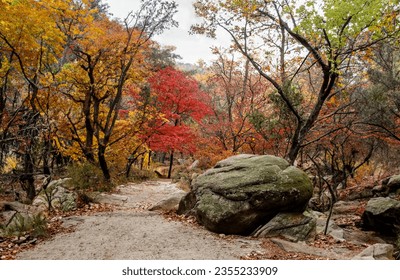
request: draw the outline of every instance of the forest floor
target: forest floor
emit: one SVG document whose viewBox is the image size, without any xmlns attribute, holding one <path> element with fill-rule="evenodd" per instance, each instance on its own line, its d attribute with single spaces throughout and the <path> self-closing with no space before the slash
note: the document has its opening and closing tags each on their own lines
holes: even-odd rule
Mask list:
<svg viewBox="0 0 400 280">
<path fill-rule="evenodd" d="M 50 222 L 58 233 L 29 246 L 15 248 L 12 258 L 23 260 L 36 259 L 62 260 L 123 259 L 219 259 L 324 259 L 338 258 L 348 259 L 367 247 L 367 244 L 358 246 L 345 242 L 339 242 L 328 236 L 319 236 L 309 245 L 316 250 L 335 251 L 334 257 L 330 254 L 316 254 L 284 250 L 275 239 L 260 239 L 211 233 L 196 223 L 194 219 L 181 216 L 171 213 L 165 213 L 147 210 L 152 205 L 178 191 L 177 185 L 165 180 L 159 180 L 121 186 L 112 194 L 101 194 L 100 203 L 89 206 L 92 210 L 78 212 L 72 215 L 52 215 Z M 342 257 L 336 253 L 345 251 Z"/>
<path fill-rule="evenodd" d="M 218 235 L 209 232 L 189 220 L 179 221 L 173 216 L 154 211 L 148 211 L 147 208 L 171 194 L 178 191 L 177 187 L 169 181 L 149 181 L 139 184 L 130 184 L 118 187 L 116 193 L 107 195 L 103 194 L 100 200 L 113 205 L 112 211 L 100 212 L 89 215 L 58 217 L 64 228 L 71 228 L 67 232 L 58 234 L 30 249 L 21 252 L 17 255 L 17 259 L 41 259 L 60 260 L 112 259 L 238 259 L 242 256 L 261 250 L 261 241 L 253 239 L 240 237 L 234 238 L 222 238 Z"/>
</svg>

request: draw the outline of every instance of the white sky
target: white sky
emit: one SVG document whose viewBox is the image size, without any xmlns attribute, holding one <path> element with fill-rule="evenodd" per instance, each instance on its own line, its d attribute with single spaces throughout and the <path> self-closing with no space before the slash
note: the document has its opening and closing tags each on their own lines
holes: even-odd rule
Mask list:
<svg viewBox="0 0 400 280">
<path fill-rule="evenodd" d="M 211 61 L 213 58 L 209 47 L 216 46 L 225 45 L 229 44 L 229 41 L 225 35 L 225 39 L 214 40 L 202 35 L 190 35 L 189 32 L 191 25 L 199 21 L 199 18 L 196 18 L 192 4 L 195 0 L 174 0 L 178 5 L 178 12 L 174 17 L 179 23 L 179 27 L 166 31 L 162 35 L 155 37 L 156 41 L 163 45 L 171 45 L 177 48 L 175 52 L 182 57 L 181 62 L 194 64 L 201 59 L 207 62 Z M 125 18 L 130 11 L 136 11 L 140 5 L 140 0 L 105 0 L 104 2 L 108 3 L 110 7 L 110 11 L 114 16 L 121 19 Z"/>
</svg>

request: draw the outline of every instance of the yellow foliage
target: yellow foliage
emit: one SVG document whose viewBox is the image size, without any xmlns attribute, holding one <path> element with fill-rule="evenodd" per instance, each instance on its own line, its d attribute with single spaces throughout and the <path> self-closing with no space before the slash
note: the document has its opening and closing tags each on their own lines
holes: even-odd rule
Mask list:
<svg viewBox="0 0 400 280">
<path fill-rule="evenodd" d="M 11 156 L 7 156 L 5 160 L 5 163 L 2 169 L 2 173 L 9 173 L 13 171 L 17 167 L 18 163 L 18 161 L 15 155 L 9 155 Z"/>
</svg>

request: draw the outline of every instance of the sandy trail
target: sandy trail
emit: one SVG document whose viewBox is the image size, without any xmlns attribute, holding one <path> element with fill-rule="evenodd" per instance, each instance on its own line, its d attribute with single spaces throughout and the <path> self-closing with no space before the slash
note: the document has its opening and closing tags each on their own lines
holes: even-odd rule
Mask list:
<svg viewBox="0 0 400 280">
<path fill-rule="evenodd" d="M 165 260 L 186 259 L 237 259 L 253 251 L 260 251 L 260 241 L 237 237 L 231 240 L 226 240 L 201 228 L 194 227 L 190 225 L 168 220 L 158 213 L 145 210 L 146 205 L 151 205 L 167 197 L 178 190 L 175 185 L 167 181 L 154 181 L 138 184 L 129 184 L 118 188 L 118 193 L 113 195 L 104 195 L 99 199 L 119 205 L 119 210 L 112 212 L 100 213 L 90 216 L 70 217 L 64 220 L 65 226 L 76 225 L 76 230 L 72 233 L 58 235 L 28 251 L 21 252 L 16 259 L 82 260 L 99 259 L 109 260 L 114 259 L 120 260 L 125 259 L 161 259 Z"/>
</svg>

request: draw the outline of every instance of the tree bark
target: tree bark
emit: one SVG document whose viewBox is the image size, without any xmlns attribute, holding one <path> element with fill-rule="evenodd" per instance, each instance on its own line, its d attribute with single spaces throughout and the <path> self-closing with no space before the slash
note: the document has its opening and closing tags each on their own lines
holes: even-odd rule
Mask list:
<svg viewBox="0 0 400 280">
<path fill-rule="evenodd" d="M 99 145 L 98 152 L 98 156 L 99 164 L 103 174 L 105 180 L 108 182 L 111 180 L 111 176 L 110 173 L 105 156 L 105 152 L 106 148 L 104 145 Z"/>
<path fill-rule="evenodd" d="M 166 178 L 170 179 L 172 174 L 172 170 L 174 157 L 174 150 L 171 151 L 170 160 L 168 173 L 168 177 Z"/>
</svg>

